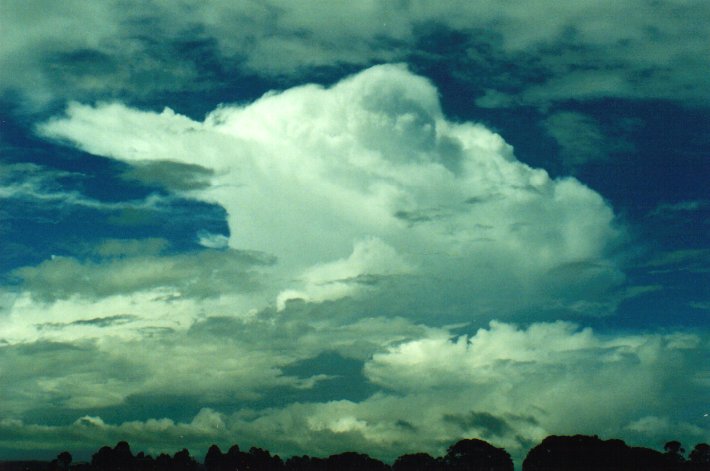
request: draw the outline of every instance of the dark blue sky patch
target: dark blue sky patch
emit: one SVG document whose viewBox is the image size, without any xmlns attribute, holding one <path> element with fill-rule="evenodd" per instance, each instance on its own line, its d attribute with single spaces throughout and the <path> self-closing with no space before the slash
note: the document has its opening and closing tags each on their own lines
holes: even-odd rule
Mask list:
<svg viewBox="0 0 710 471">
<path fill-rule="evenodd" d="M 363 361 L 344 357 L 336 352 L 324 352 L 313 358 L 297 362 L 288 366 L 282 370 L 284 374 L 305 378 L 318 375 L 327 375 L 331 377 L 317 382 L 313 388 L 300 391 L 291 391 L 291 398 L 287 401 L 312 402 L 322 402 L 341 399 L 353 401 L 362 401 L 374 393 L 378 389 L 366 379 L 363 373 Z"/>
<path fill-rule="evenodd" d="M 3 240 L 7 243 L 0 259 L 2 270 L 6 271 L 20 266 L 37 264 L 53 255 L 72 256 L 83 255 L 88 247 L 95 245 L 106 239 L 129 239 L 164 238 L 169 242 L 170 252 L 175 253 L 198 248 L 200 230 L 215 234 L 228 234 L 224 211 L 221 207 L 189 200 L 172 200 L 159 207 L 153 208 L 127 204 L 123 208 L 111 209 L 89 208 L 79 205 L 68 205 L 60 200 L 40 204 L 36 201 L 14 202 L 3 213 Z"/>
</svg>

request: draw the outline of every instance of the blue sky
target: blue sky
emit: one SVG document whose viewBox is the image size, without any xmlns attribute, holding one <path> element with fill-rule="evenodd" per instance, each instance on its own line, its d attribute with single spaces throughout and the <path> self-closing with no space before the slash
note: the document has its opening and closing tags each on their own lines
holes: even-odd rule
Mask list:
<svg viewBox="0 0 710 471">
<path fill-rule="evenodd" d="M 152 454 L 187 447 L 200 457 L 210 444 L 265 447 L 284 456 L 357 450 L 387 460 L 412 450 L 438 454 L 460 437 L 480 437 L 505 448 L 517 459 L 548 434 L 589 433 L 656 448 L 675 438 L 690 446 L 709 439 L 709 265 L 710 166 L 709 5 L 702 1 L 552 2 L 250 2 L 58 2 L 0 0 L 0 388 L 0 458 L 55 456 L 63 448 L 80 455 L 123 439 Z"/>
</svg>

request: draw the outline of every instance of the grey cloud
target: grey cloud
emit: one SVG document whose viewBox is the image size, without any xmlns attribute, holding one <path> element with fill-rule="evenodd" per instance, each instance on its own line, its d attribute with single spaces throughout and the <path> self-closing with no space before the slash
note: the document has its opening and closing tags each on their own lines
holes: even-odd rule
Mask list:
<svg viewBox="0 0 710 471">
<path fill-rule="evenodd" d="M 672 272 L 676 272 L 687 271 L 693 273 L 708 273 L 708 263 L 710 263 L 710 249 L 686 249 L 663 252 L 657 254 L 648 261 L 644 266 L 652 269 L 651 273 L 660 274 Z"/>
<path fill-rule="evenodd" d="M 147 239 L 108 239 L 101 242 L 97 245 L 89 248 L 90 252 L 105 258 L 145 256 L 158 255 L 165 251 L 169 245 L 167 240 L 159 238 L 149 238 Z"/>
<path fill-rule="evenodd" d="M 543 124 L 547 131 L 557 142 L 560 147 L 564 163 L 570 170 L 591 161 L 608 159 L 608 152 L 605 146 L 605 137 L 594 120 L 582 114 L 573 112 L 559 112 L 548 117 Z"/>
<path fill-rule="evenodd" d="M 672 217 L 676 216 L 680 213 L 690 213 L 705 210 L 710 206 L 710 200 L 693 200 L 691 201 L 683 201 L 676 203 L 668 203 L 660 205 L 652 211 L 649 215 L 653 217 Z"/>
<path fill-rule="evenodd" d="M 609 135 L 602 130 L 598 122 L 586 115 L 570 111 L 561 111 L 548 116 L 543 123 L 544 128 L 557 142 L 560 148 L 560 153 L 563 163 L 571 172 L 586 164 L 609 159 L 611 155 L 634 150 L 633 146 L 621 137 Z"/>
<path fill-rule="evenodd" d="M 113 315 L 113 316 L 90 318 L 92 319 L 83 319 L 74 321 L 67 323 L 46 323 L 36 326 L 41 330 L 47 328 L 57 329 L 67 326 L 93 326 L 105 328 L 130 322 L 138 317 L 134 315 Z"/>
<path fill-rule="evenodd" d="M 513 429 L 506 420 L 486 412 L 480 412 L 472 411 L 466 414 L 445 414 L 442 419 L 457 426 L 465 433 L 470 433 L 472 428 L 484 438 L 489 439 L 496 436 L 503 436 L 512 433 Z"/>
<path fill-rule="evenodd" d="M 0 407 L 5 417 L 16 417 L 23 412 L 42 405 L 72 409 L 110 404 L 118 400 L 131 389 L 129 385 L 137 381 L 144 381 L 145 367 L 119 355 L 100 350 L 91 342 L 71 343 L 63 342 L 37 341 L 30 343 L 0 347 L 0 367 L 4 372 L 5 391 L 3 403 Z"/>
<path fill-rule="evenodd" d="M 196 165 L 183 164 L 174 162 L 165 161 L 163 162 L 150 162 L 138 164 L 127 169 L 123 175 L 124 179 L 137 180 L 150 185 L 158 185 L 170 190 L 177 191 L 185 191 L 203 189 L 210 185 L 210 179 L 214 172 L 206 168 Z"/>
<path fill-rule="evenodd" d="M 405 430 L 416 433 L 417 431 L 418 433 L 418 428 L 408 421 L 399 419 L 395 423 L 396 426 Z"/>
<path fill-rule="evenodd" d="M 699 407 L 705 385 L 688 377 L 688 370 L 707 349 L 700 337 L 684 334 L 627 336 L 597 335 L 564 323 L 536 324 L 525 330 L 501 323 L 479 332 L 468 344 L 434 340 L 447 333 L 391 318 L 348 320 L 351 310 L 344 300 L 323 305 L 290 305 L 281 313 L 265 312 L 250 318 L 222 317 L 200 320 L 187 332 L 120 342 L 105 338 L 100 349 L 90 344 L 74 345 L 46 342 L 0 348 L 1 365 L 17 365 L 4 406 L 7 411 L 27 411 L 26 417 L 36 417 L 32 405 L 66 403 L 77 413 L 73 424 L 56 427 L 44 425 L 40 434 L 30 420 L 4 419 L 1 445 L 18 444 L 13 436 L 34 436 L 32 444 L 53 443 L 62 435 L 84 439 L 94 430 L 89 440 L 117 441 L 121 437 L 142 449 L 170 446 L 180 437 L 179 446 L 202 447 L 221 440 L 261 445 L 279 453 L 331 454 L 347 447 L 391 458 L 411 447 L 438 454 L 463 433 L 485 434 L 513 453 L 521 453 L 525 445 L 557 430 L 591 431 L 602 424 L 613 434 L 640 417 L 636 400 L 640 389 L 650 400 L 642 415 L 666 409 L 660 398 L 688 397 L 688 390 L 696 400 L 687 407 Z M 356 380 L 363 361 L 386 368 L 379 377 L 374 369 L 365 372 L 380 385 L 385 377 L 396 386 L 394 394 L 385 388 L 345 400 L 327 391 L 328 383 L 343 375 Z M 153 417 L 141 416 L 130 422 L 101 419 L 95 416 L 128 407 L 143 407 L 168 395 L 176 399 Z M 632 426 L 642 441 L 655 436 L 649 419 Z M 38 387 L 29 387 L 36 375 L 22 366 L 37 361 L 45 381 Z M 682 440 L 699 438 L 697 425 L 683 425 Z M 201 404 L 212 404 L 190 421 L 189 414 Z M 386 363 L 398 356 L 404 357 L 402 362 Z M 280 403 L 274 394 L 290 400 Z M 88 396 L 104 398 L 97 403 Z"/>
<path fill-rule="evenodd" d="M 89 325 L 101 327 L 108 327 L 113 325 L 125 323 L 131 321 L 137 317 L 133 315 L 115 315 L 117 316 L 112 316 L 95 318 L 83 320 L 73 321 L 70 325 Z"/>
<path fill-rule="evenodd" d="M 434 216 L 427 214 L 427 210 L 420 210 L 416 212 L 410 211 L 399 210 L 393 214 L 397 218 L 406 221 L 411 224 L 423 222 L 429 222 L 433 220 Z"/>
<path fill-rule="evenodd" d="M 80 173 L 59 170 L 31 163 L 20 163 L 6 164 L 0 163 L 0 200 L 5 200 L 17 205 L 35 206 L 45 209 L 51 205 L 60 209 L 87 209 L 114 212 L 129 211 L 148 213 L 170 210 L 169 203 L 173 202 L 175 198 L 152 194 L 141 200 L 105 201 L 93 198 L 84 194 L 82 186 L 85 176 Z"/>
<path fill-rule="evenodd" d="M 590 0 L 570 1 L 563 10 L 557 4 L 532 5 L 512 3 L 502 6 L 496 2 L 394 3 L 359 5 L 320 5 L 316 14 L 308 3 L 275 0 L 264 3 L 246 1 L 238 4 L 222 1 L 196 5 L 150 2 L 134 6 L 128 12 L 120 2 L 83 3 L 61 2 L 5 3 L 3 12 L 8 26 L 0 56 L 6 66 L 0 80 L 11 88 L 23 90 L 36 104 L 60 96 L 115 96 L 128 93 L 144 97 L 156 92 L 223 86 L 223 70 L 240 70 L 271 77 L 296 76 L 326 67 L 363 66 L 385 61 L 417 60 L 433 31 L 456 36 L 456 42 L 468 45 L 449 56 L 434 47 L 428 55 L 441 55 L 443 60 L 461 62 L 459 76 L 487 91 L 478 101 L 481 106 L 507 106 L 519 102 L 543 104 L 559 100 L 612 96 L 632 98 L 657 97 L 688 102 L 699 98 L 708 101 L 706 27 L 710 10 L 704 2 L 627 2 L 602 6 Z M 475 77 L 482 69 L 490 79 Z"/>
<path fill-rule="evenodd" d="M 24 287 L 37 297 L 49 301 L 78 295 L 95 298 L 165 287 L 176 288 L 184 297 L 209 297 L 231 292 L 249 292 L 258 288 L 260 275 L 254 270 L 274 263 L 273 257 L 255 252 L 230 250 L 218 251 L 207 250 L 171 256 L 139 255 L 107 258 L 99 261 L 83 261 L 67 257 L 57 257 L 43 262 L 35 267 L 25 267 L 14 270 L 12 274 L 22 281 Z M 97 249 L 105 255 L 116 254 L 126 250 L 135 252 L 136 247 L 126 248 L 111 247 L 111 242 Z M 155 248 L 155 241 L 145 241 L 147 253 Z"/>
</svg>

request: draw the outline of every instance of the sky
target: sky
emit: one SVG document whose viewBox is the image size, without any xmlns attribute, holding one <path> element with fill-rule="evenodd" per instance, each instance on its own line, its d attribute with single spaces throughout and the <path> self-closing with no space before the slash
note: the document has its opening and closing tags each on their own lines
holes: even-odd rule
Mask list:
<svg viewBox="0 0 710 471">
<path fill-rule="evenodd" d="M 438 456 L 459 438 L 480 438 L 507 450 L 519 464 L 529 448 L 551 434 L 594 434 L 656 449 L 675 438 L 688 448 L 710 440 L 710 11 L 705 0 L 440 1 L 102 1 L 0 0 L 0 459 L 52 458 L 64 448 L 84 459 L 101 446 L 127 440 L 135 451 L 174 453 L 185 446 L 200 459 L 210 445 L 266 448 L 283 456 L 359 451 L 386 461 L 421 450 Z"/>
</svg>

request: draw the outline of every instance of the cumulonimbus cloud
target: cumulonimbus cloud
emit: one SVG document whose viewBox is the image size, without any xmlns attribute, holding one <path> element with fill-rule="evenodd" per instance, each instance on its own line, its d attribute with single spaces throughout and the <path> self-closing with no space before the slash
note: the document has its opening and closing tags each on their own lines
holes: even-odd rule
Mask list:
<svg viewBox="0 0 710 471">
<path fill-rule="evenodd" d="M 223 105 L 198 122 L 167 109 L 161 113 L 136 110 L 117 103 L 69 106 L 65 115 L 38 126 L 42 136 L 67 142 L 88 152 L 136 164 L 154 161 L 168 161 L 207 168 L 211 173 L 210 185 L 185 191 L 191 197 L 220 204 L 228 211 L 231 248 L 261 251 L 276 256 L 279 278 L 293 280 L 280 288 L 282 300 L 294 297 L 319 301 L 351 295 L 363 289 L 363 280 L 385 279 L 404 297 L 418 298 L 446 297 L 449 310 L 464 318 L 482 311 L 511 312 L 531 305 L 602 312 L 600 297 L 611 298 L 624 277 L 612 254 L 624 233 L 615 223 L 613 211 L 599 195 L 573 178 L 551 179 L 544 170 L 529 167 L 516 159 L 512 149 L 501 137 L 480 124 L 452 122 L 443 115 L 434 85 L 397 64 L 370 68 L 328 88 L 310 85 L 269 93 L 249 105 Z M 382 257 L 392 261 L 385 270 L 377 260 Z M 391 284 L 399 274 L 406 282 Z"/>
</svg>

